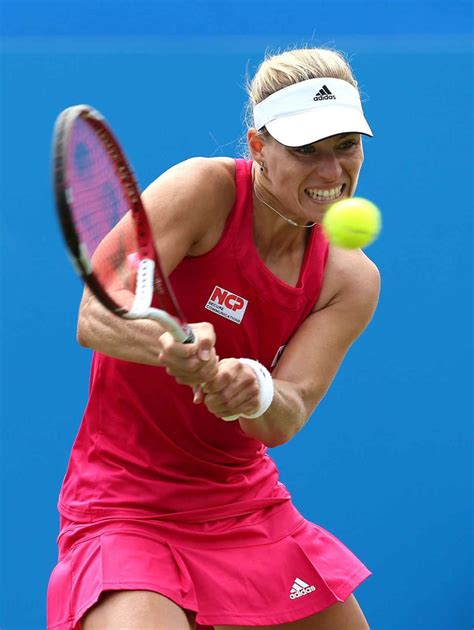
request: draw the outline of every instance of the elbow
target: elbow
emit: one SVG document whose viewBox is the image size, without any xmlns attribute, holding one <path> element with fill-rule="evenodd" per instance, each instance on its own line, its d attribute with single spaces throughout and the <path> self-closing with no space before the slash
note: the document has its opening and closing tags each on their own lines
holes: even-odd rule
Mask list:
<svg viewBox="0 0 474 630">
<path fill-rule="evenodd" d="M 264 445 L 268 448 L 275 448 L 281 446 L 289 441 L 290 441 L 291 437 L 283 437 L 277 438 L 272 436 L 272 438 L 267 439 L 263 441 Z"/>
<path fill-rule="evenodd" d="M 311 413 L 307 413 L 307 410 L 301 408 L 300 413 L 292 418 L 287 418 L 287 422 L 283 423 L 283 425 L 279 423 L 279 427 L 273 426 L 271 431 L 268 432 L 263 442 L 268 448 L 275 448 L 283 445 L 287 443 L 298 433 L 299 433 L 304 426 L 311 415 Z"/>
<path fill-rule="evenodd" d="M 79 316 L 76 333 L 76 339 L 79 345 L 86 348 L 91 348 L 91 342 L 90 338 L 89 329 L 87 322 L 83 316 Z"/>
<path fill-rule="evenodd" d="M 304 422 L 292 426 L 291 429 L 283 432 L 274 433 L 266 438 L 263 442 L 268 448 L 275 448 L 283 445 L 287 443 L 301 430 L 304 425 Z"/>
<path fill-rule="evenodd" d="M 86 348 L 92 348 L 91 329 L 91 323 L 93 316 L 93 310 L 91 314 L 91 299 L 92 295 L 86 287 L 79 309 L 76 332 L 76 339 L 78 344 Z"/>
<path fill-rule="evenodd" d="M 88 342 L 87 338 L 83 331 L 83 330 L 78 327 L 76 337 L 77 343 L 81 346 L 85 348 L 89 348 L 91 346 Z"/>
</svg>

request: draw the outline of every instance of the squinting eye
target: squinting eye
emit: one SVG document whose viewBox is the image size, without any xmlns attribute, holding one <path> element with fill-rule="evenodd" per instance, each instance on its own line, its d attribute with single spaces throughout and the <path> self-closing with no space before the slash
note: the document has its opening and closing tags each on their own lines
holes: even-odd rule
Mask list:
<svg viewBox="0 0 474 630">
<path fill-rule="evenodd" d="M 360 143 L 357 141 L 353 140 L 349 140 L 347 141 L 346 141 L 340 145 L 339 146 L 340 149 L 344 150 L 348 150 L 358 145 Z"/>
<path fill-rule="evenodd" d="M 306 145 L 302 147 L 295 148 L 294 151 L 300 154 L 309 154 L 314 152 L 314 147 L 311 145 Z"/>
</svg>

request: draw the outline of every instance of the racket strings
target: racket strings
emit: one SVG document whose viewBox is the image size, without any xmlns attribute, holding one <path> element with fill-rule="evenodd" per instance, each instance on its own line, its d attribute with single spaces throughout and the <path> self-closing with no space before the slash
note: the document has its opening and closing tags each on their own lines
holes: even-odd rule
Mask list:
<svg viewBox="0 0 474 630">
<path fill-rule="evenodd" d="M 134 292 L 136 272 L 138 265 L 133 256 L 138 251 L 133 229 L 128 230 L 125 238 L 125 226 L 119 226 L 129 210 L 129 199 L 124 189 L 126 182 L 112 151 L 108 150 L 104 138 L 100 137 L 87 121 L 80 118 L 74 122 L 68 146 L 67 175 L 68 194 L 72 210 L 72 216 L 77 233 L 90 258 L 96 257 L 93 266 L 100 281 L 106 288 L 127 289 Z"/>
</svg>

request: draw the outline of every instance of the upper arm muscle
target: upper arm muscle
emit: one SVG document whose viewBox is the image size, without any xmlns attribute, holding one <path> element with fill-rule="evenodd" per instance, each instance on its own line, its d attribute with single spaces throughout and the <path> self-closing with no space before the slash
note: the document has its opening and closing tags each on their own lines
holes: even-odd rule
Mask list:
<svg viewBox="0 0 474 630">
<path fill-rule="evenodd" d="M 169 274 L 178 264 L 187 255 L 203 241 L 213 235 L 218 241 L 234 199 L 235 189 L 231 161 L 194 158 L 172 168 L 157 179 L 144 191 L 142 198 L 148 213 L 160 258 L 165 273 Z"/>
<path fill-rule="evenodd" d="M 377 303 L 379 292 L 379 274 L 374 264 L 364 257 L 353 269 L 348 271 L 347 277 L 341 289 L 326 306 L 311 314 L 294 335 L 284 352 L 273 374 L 275 378 L 294 383 L 305 403 L 309 415 L 324 395 L 331 383 L 348 349 L 365 328 L 372 317 Z"/>
</svg>

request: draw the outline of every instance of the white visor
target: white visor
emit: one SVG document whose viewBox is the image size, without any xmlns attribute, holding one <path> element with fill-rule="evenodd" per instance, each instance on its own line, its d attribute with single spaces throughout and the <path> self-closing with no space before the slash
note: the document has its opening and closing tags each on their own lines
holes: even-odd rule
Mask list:
<svg viewBox="0 0 474 630">
<path fill-rule="evenodd" d="M 331 78 L 317 78 L 299 82 L 275 92 L 254 107 L 254 123 L 257 130 L 265 128 L 281 144 L 291 147 L 298 147 L 313 143 L 328 137 L 343 133 L 359 133 L 372 136 L 372 132 L 364 116 L 358 90 L 347 81 Z"/>
</svg>

